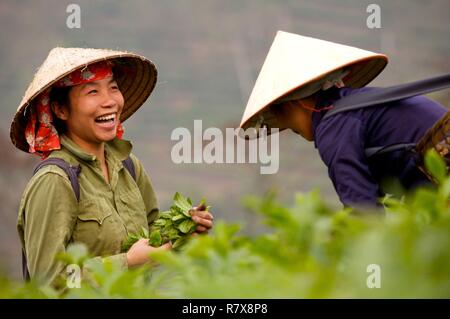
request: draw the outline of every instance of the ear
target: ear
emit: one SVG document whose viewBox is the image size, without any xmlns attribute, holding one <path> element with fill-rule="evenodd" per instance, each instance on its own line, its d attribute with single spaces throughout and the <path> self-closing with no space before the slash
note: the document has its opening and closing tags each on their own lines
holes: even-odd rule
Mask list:
<svg viewBox="0 0 450 319">
<path fill-rule="evenodd" d="M 63 120 L 67 120 L 69 117 L 69 110 L 67 106 L 66 105 L 62 105 L 56 102 L 52 102 L 51 104 L 51 108 L 54 113 L 59 119 Z"/>
</svg>

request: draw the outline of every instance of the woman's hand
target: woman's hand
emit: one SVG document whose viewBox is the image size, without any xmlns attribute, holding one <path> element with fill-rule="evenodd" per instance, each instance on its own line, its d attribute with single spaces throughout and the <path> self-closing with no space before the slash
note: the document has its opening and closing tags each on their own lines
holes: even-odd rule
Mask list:
<svg viewBox="0 0 450 319">
<path fill-rule="evenodd" d="M 140 239 L 135 243 L 131 246 L 126 255 L 127 259 L 128 267 L 139 266 L 151 262 L 151 260 L 149 256 L 152 252 L 160 250 L 169 250 L 172 248 L 172 244 L 170 242 L 156 248 L 148 245 L 148 239 Z"/>
<path fill-rule="evenodd" d="M 197 223 L 196 233 L 207 233 L 213 226 L 213 215 L 209 212 L 204 210 L 207 208 L 203 205 L 199 207 L 194 207 L 190 212 L 191 215 L 193 220 Z"/>
</svg>

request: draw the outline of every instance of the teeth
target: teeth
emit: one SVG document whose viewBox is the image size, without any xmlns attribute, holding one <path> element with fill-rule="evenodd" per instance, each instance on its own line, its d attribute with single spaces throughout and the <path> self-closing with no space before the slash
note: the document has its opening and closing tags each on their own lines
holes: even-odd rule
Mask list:
<svg viewBox="0 0 450 319">
<path fill-rule="evenodd" d="M 98 117 L 95 119 L 102 121 L 110 120 L 114 120 L 115 118 L 115 114 L 111 114 L 109 115 Z"/>
</svg>

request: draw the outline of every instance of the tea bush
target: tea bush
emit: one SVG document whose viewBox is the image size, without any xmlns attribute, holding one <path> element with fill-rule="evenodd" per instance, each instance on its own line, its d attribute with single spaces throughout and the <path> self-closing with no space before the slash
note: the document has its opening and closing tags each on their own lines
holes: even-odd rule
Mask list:
<svg viewBox="0 0 450 319">
<path fill-rule="evenodd" d="M 435 152 L 430 152 L 425 160 L 429 171 L 440 184 L 435 188 L 423 188 L 401 198 L 385 197 L 380 211 L 344 208 L 336 211 L 325 204 L 318 191 L 295 195 L 293 204 L 288 207 L 279 203 L 272 192 L 263 198 L 249 197 L 244 198 L 244 206 L 251 212 L 261 215 L 269 231 L 260 235 L 250 236 L 240 234 L 240 225 L 218 221 L 212 234 L 193 238 L 179 250 L 159 252 L 152 255 L 153 264 L 131 270 L 122 270 L 118 265 L 102 262 L 86 264 L 87 256 L 86 249 L 81 245 L 72 245 L 63 258 L 66 262 L 78 264 L 87 269 L 83 274 L 80 288 L 58 290 L 32 282 L 25 284 L 12 282 L 6 279 L 0 281 L 0 297 L 5 298 L 382 298 L 450 298 L 450 210 L 449 206 L 450 182 L 444 163 Z M 68 281 L 75 279 L 69 274 Z"/>
</svg>

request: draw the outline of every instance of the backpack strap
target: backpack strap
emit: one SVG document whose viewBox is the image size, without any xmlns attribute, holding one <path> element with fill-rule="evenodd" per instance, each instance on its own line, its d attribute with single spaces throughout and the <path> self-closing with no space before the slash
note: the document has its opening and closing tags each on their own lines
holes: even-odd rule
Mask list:
<svg viewBox="0 0 450 319">
<path fill-rule="evenodd" d="M 78 176 L 81 170 L 81 166 L 79 165 L 73 166 L 61 158 L 48 158 L 37 165 L 34 170 L 33 175 L 34 175 L 42 168 L 49 165 L 55 165 L 59 167 L 65 171 L 68 176 L 73 190 L 78 202 L 80 198 L 80 188 L 78 180 Z M 136 179 L 136 173 L 134 163 L 129 155 L 125 160 L 122 161 L 123 165 L 129 172 L 135 181 Z M 22 265 L 23 277 L 25 281 L 29 281 L 30 277 L 27 265 L 27 260 L 24 248 L 22 250 Z M 23 222 L 25 225 L 25 214 L 23 214 Z"/>
<path fill-rule="evenodd" d="M 345 96 L 335 102 L 332 109 L 325 114 L 322 120 L 339 113 L 368 107 L 384 103 L 392 102 L 411 97 L 428 93 L 445 89 L 450 87 L 450 74 L 446 74 L 439 76 L 418 81 L 382 88 L 376 88 L 373 90 Z M 396 104 L 392 104 L 393 107 Z"/>
<path fill-rule="evenodd" d="M 65 171 L 68 176 L 73 190 L 78 202 L 80 198 L 80 188 L 78 180 L 78 176 L 81 170 L 81 166 L 77 165 L 73 166 L 64 160 L 60 158 L 48 158 L 37 165 L 34 171 L 33 175 L 37 173 L 40 169 L 48 165 L 55 165 L 59 167 Z M 122 162 L 123 166 L 127 169 L 135 181 L 136 177 L 135 167 L 133 162 L 129 156 L 124 160 Z"/>
<path fill-rule="evenodd" d="M 134 164 L 130 156 L 129 156 L 124 160 L 122 162 L 123 166 L 126 168 L 135 181 L 136 181 L 136 173 Z"/>
<path fill-rule="evenodd" d="M 356 94 L 348 95 L 336 101 L 331 109 L 323 116 L 322 120 L 342 112 L 350 111 L 368 107 L 384 103 L 392 102 L 411 97 L 445 89 L 450 87 L 450 74 L 446 74 L 440 76 L 384 88 L 376 88 L 373 90 Z M 416 143 L 400 143 L 391 145 L 366 148 L 365 153 L 368 158 L 373 156 L 395 151 L 402 150 L 409 151 L 415 148 Z M 389 104 L 394 107 L 397 104 Z"/>
<path fill-rule="evenodd" d="M 24 247 L 22 250 L 22 272 L 24 281 L 28 281 L 30 280 L 30 276 L 29 271 L 27 265 L 27 259 L 26 257 Z"/>
<path fill-rule="evenodd" d="M 369 158 L 373 156 L 401 150 L 405 151 L 409 151 L 415 148 L 416 144 L 414 143 L 396 143 L 398 144 L 393 144 L 385 146 L 374 147 L 370 147 L 365 149 L 365 154 L 367 158 Z"/>
<path fill-rule="evenodd" d="M 41 168 L 50 165 L 55 165 L 59 167 L 65 171 L 70 181 L 73 190 L 78 202 L 80 198 L 80 189 L 78 180 L 78 176 L 81 170 L 81 166 L 79 164 L 75 166 L 70 165 L 70 164 L 61 158 L 48 158 L 37 165 L 34 171 L 33 175 L 37 173 Z"/>
<path fill-rule="evenodd" d="M 64 160 L 60 158 L 48 158 L 37 165 L 34 170 L 33 175 L 34 175 L 42 168 L 49 165 L 55 165 L 59 167 L 65 171 L 68 176 L 73 190 L 78 202 L 80 197 L 80 189 L 78 180 L 78 176 L 81 170 L 81 165 L 73 166 Z M 30 281 L 30 276 L 27 264 L 27 260 L 24 248 L 22 250 L 22 267 L 23 277 L 25 281 Z M 23 222 L 25 225 L 25 218 L 26 214 L 24 212 L 23 217 Z"/>
</svg>

